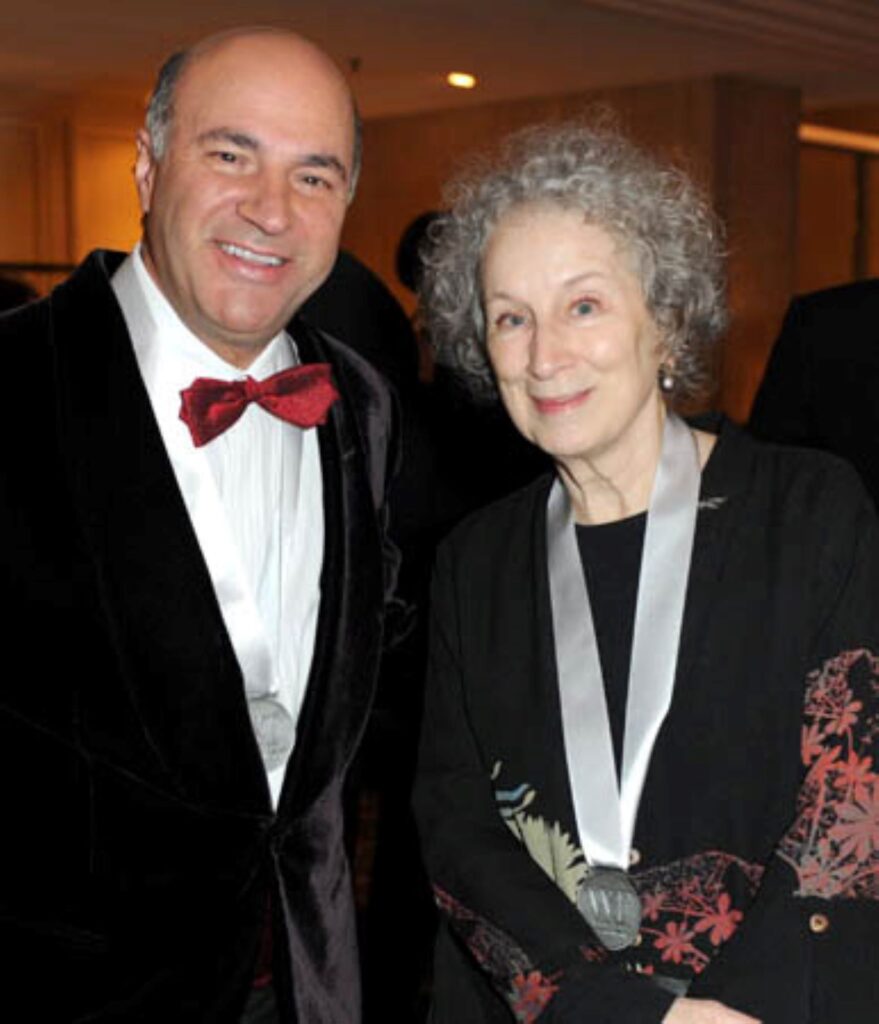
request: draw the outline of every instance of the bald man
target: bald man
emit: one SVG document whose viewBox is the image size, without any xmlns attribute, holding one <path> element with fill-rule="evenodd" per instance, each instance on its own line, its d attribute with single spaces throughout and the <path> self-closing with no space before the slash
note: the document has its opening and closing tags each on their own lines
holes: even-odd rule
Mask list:
<svg viewBox="0 0 879 1024">
<path fill-rule="evenodd" d="M 390 401 L 377 374 L 346 348 L 295 319 L 298 308 L 330 272 L 357 175 L 359 146 L 355 107 L 344 77 L 320 49 L 288 31 L 253 29 L 217 35 L 170 59 L 161 71 L 137 145 L 135 176 L 143 217 L 143 238 L 131 255 L 96 251 L 48 298 L 0 321 L 7 378 L 18 383 L 3 403 L 0 522 L 6 663 L 0 706 L 4 833 L 2 863 L 3 1018 L 41 1022 L 356 1022 L 360 1013 L 351 889 L 342 840 L 341 788 L 370 705 L 396 554 L 384 539 L 386 468 L 394 449 Z"/>
</svg>

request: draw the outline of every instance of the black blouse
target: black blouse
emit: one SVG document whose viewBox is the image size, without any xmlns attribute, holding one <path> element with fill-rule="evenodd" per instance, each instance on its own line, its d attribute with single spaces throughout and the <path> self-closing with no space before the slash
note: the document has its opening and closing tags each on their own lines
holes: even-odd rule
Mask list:
<svg viewBox="0 0 879 1024">
<path fill-rule="evenodd" d="M 646 512 L 619 521 L 602 524 L 576 526 L 576 536 L 587 587 L 599 655 L 618 778 L 622 761 L 622 748 L 641 555 L 646 523 Z"/>
</svg>

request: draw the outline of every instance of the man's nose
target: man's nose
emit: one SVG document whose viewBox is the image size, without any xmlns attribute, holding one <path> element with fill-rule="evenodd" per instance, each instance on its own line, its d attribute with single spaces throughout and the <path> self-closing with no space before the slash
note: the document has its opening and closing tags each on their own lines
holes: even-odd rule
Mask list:
<svg viewBox="0 0 879 1024">
<path fill-rule="evenodd" d="M 276 235 L 286 230 L 290 223 L 290 209 L 291 189 L 285 175 L 264 171 L 255 178 L 248 193 L 239 203 L 238 210 L 241 215 L 256 226 L 265 234 Z"/>
</svg>

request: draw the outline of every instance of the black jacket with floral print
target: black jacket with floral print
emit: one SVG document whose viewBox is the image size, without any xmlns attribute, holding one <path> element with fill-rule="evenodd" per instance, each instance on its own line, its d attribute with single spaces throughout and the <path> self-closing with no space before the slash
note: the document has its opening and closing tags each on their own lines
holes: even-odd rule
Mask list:
<svg viewBox="0 0 879 1024">
<path fill-rule="evenodd" d="M 616 955 L 603 952 L 573 903 L 585 870 L 571 805 L 559 714 L 545 553 L 545 505 L 551 480 L 544 478 L 465 521 L 441 547 L 435 572 L 431 658 L 416 803 L 429 870 L 443 919 L 437 948 L 434 1014 L 436 1024 L 505 1020 L 615 1024 L 660 1022 L 674 997 L 651 981 L 656 974 L 688 981 L 691 995 L 717 998 L 770 1024 L 873 1024 L 879 971 L 879 523 L 855 472 L 832 456 L 756 443 L 726 422 L 705 468 L 673 701 L 655 747 L 636 823 L 631 876 L 643 903 L 639 944 Z"/>
</svg>

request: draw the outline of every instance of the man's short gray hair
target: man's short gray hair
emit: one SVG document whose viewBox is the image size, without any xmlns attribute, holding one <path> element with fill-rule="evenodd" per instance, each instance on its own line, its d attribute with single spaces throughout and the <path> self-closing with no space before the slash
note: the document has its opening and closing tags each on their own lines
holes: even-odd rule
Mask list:
<svg viewBox="0 0 879 1024">
<path fill-rule="evenodd" d="M 424 251 L 425 267 L 421 288 L 423 320 L 439 360 L 460 372 L 476 396 L 491 397 L 496 391 L 486 352 L 481 285 L 481 259 L 494 226 L 512 208 L 534 203 L 545 203 L 583 212 L 584 222 L 603 228 L 620 241 L 640 279 L 644 300 L 674 363 L 675 393 L 685 400 L 703 396 L 712 382 L 711 348 L 727 325 L 721 228 L 703 194 L 684 172 L 651 156 L 609 125 L 606 117 L 595 125 L 571 122 L 534 126 L 507 138 L 497 161 L 480 160 L 445 190 L 449 212 L 431 227 L 430 240 Z"/>
<path fill-rule="evenodd" d="M 164 62 L 159 71 L 155 85 L 148 104 L 146 115 L 146 126 L 153 156 L 157 160 L 161 160 L 165 153 L 168 132 L 173 116 L 173 103 L 175 88 L 181 73 L 189 58 L 190 50 L 182 50 L 174 53 Z"/>
<path fill-rule="evenodd" d="M 162 160 L 166 150 L 169 130 L 174 116 L 174 97 L 178 81 L 192 54 L 192 48 L 173 53 L 161 66 L 147 108 L 145 121 L 152 154 L 156 160 Z M 351 98 L 354 135 L 349 193 L 353 197 L 362 164 L 362 120 L 355 100 L 352 93 Z"/>
</svg>

